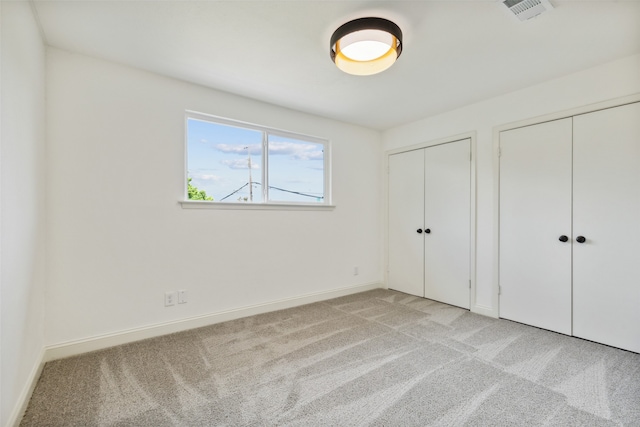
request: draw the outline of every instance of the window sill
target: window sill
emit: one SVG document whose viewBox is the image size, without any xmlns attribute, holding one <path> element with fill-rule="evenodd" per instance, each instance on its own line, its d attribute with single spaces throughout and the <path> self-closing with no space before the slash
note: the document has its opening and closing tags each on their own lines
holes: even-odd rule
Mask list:
<svg viewBox="0 0 640 427">
<path fill-rule="evenodd" d="M 275 203 L 222 203 L 220 202 L 183 200 L 179 202 L 183 209 L 210 209 L 233 210 L 279 210 L 302 211 L 327 211 L 334 210 L 336 206 L 334 205 L 316 204 L 297 204 Z"/>
</svg>

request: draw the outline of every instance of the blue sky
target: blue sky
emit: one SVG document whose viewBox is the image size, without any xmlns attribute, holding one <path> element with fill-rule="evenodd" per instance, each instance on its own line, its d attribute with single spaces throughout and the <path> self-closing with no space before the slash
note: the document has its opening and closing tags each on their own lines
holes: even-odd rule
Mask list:
<svg viewBox="0 0 640 427">
<path fill-rule="evenodd" d="M 213 197 L 215 201 L 237 202 L 249 197 L 249 154 L 251 161 L 251 179 L 253 183 L 253 202 L 262 202 L 262 187 L 257 183 L 262 183 L 262 143 L 263 133 L 260 131 L 229 126 L 190 118 L 188 122 L 188 156 L 187 161 L 188 177 L 192 178 L 191 183 Z M 290 202 L 322 202 L 324 180 L 323 175 L 323 144 L 269 134 L 268 138 L 269 154 L 269 197 L 271 201 Z M 297 192 L 315 196 L 311 197 L 290 193 Z M 238 193 L 230 194 L 244 186 Z M 273 187 L 279 188 L 288 191 L 281 191 Z"/>
</svg>

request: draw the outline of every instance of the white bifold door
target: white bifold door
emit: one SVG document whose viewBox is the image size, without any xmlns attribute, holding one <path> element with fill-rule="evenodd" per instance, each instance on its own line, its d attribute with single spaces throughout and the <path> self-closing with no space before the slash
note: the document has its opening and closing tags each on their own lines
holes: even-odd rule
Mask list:
<svg viewBox="0 0 640 427">
<path fill-rule="evenodd" d="M 500 136 L 500 278 L 500 317 L 566 334 L 571 334 L 571 247 L 572 226 L 571 221 L 572 201 L 572 119 L 568 118 L 502 132 Z"/>
<path fill-rule="evenodd" d="M 574 149 L 573 224 L 574 232 L 573 265 L 573 335 L 640 353 L 640 102 L 574 117 Z M 576 241 L 580 235 L 584 238 L 583 244 Z"/>
<path fill-rule="evenodd" d="M 470 139 L 457 141 L 389 156 L 389 255 L 388 287 L 393 289 L 469 309 L 471 192 Z"/>
<path fill-rule="evenodd" d="M 558 120 L 500 132 L 499 272 L 501 317 L 633 351 L 640 352 L 640 102 Z"/>
<path fill-rule="evenodd" d="M 424 297 L 424 241 L 423 237 L 424 209 L 424 149 L 402 153 L 389 156 L 388 197 L 388 220 L 389 224 L 388 261 L 389 266 L 388 287 L 406 293 Z"/>
</svg>

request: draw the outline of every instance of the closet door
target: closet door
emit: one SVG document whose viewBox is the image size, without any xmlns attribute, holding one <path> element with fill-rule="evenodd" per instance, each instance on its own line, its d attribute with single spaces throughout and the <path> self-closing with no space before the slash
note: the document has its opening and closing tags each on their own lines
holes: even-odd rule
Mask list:
<svg viewBox="0 0 640 427">
<path fill-rule="evenodd" d="M 424 296 L 424 280 L 423 276 L 424 254 L 423 222 L 424 218 L 424 149 L 389 155 L 388 197 L 389 205 L 388 218 L 389 224 L 388 231 L 389 235 L 388 248 L 388 287 L 403 292 L 419 296 Z"/>
<path fill-rule="evenodd" d="M 628 105 L 581 115 L 574 118 L 574 295 L 574 335 L 580 337 L 640 353 L 640 103 Z M 582 244 L 576 241 L 578 235 L 586 238 Z"/>
<path fill-rule="evenodd" d="M 571 221 L 572 177 L 572 119 L 568 118 L 505 131 L 500 133 L 499 256 L 500 317 L 566 334 L 571 334 L 571 251 L 572 225 Z"/>
<path fill-rule="evenodd" d="M 468 309 L 470 305 L 469 281 L 470 277 L 470 253 L 471 183 L 470 138 L 431 147 L 425 149 L 424 204 L 424 244 L 425 250 L 424 273 L 425 280 L 424 297 Z"/>
</svg>

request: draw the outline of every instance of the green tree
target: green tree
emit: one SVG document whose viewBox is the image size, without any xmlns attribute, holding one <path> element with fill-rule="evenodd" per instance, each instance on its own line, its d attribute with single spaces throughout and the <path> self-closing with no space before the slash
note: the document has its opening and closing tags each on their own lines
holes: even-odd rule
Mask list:
<svg viewBox="0 0 640 427">
<path fill-rule="evenodd" d="M 204 190 L 200 190 L 196 187 L 191 184 L 191 182 L 192 178 L 188 178 L 188 199 L 191 200 L 198 200 L 213 201 L 213 197 L 209 196 L 208 196 Z"/>
</svg>

